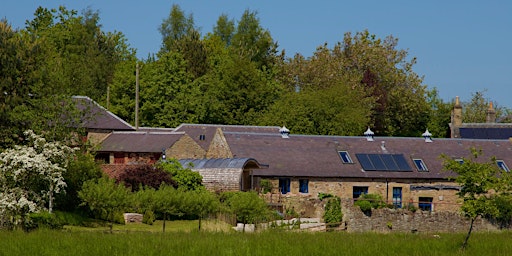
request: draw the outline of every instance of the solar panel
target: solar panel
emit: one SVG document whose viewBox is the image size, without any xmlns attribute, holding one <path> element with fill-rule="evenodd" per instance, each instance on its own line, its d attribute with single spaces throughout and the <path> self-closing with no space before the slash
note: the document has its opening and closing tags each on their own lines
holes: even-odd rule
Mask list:
<svg viewBox="0 0 512 256">
<path fill-rule="evenodd" d="M 356 154 L 356 157 L 361 165 L 363 169 L 368 171 L 375 170 L 374 166 L 373 165 L 368 157 L 368 154 Z"/>
<path fill-rule="evenodd" d="M 400 154 L 395 154 L 397 155 L 393 155 L 394 159 L 398 166 L 398 169 L 401 171 L 412 171 L 411 167 L 409 165 L 406 160 L 404 156 Z"/>
<path fill-rule="evenodd" d="M 387 170 L 399 170 L 399 168 L 394 159 L 394 155 L 384 154 L 380 156 L 381 157 L 387 167 Z"/>
<path fill-rule="evenodd" d="M 387 166 L 384 163 L 380 157 L 380 155 L 378 154 L 369 154 L 368 156 L 373 165 L 376 171 L 377 170 L 388 170 Z"/>
<path fill-rule="evenodd" d="M 413 171 L 409 165 L 402 154 L 356 154 L 356 156 L 363 169 L 366 171 Z"/>
<path fill-rule="evenodd" d="M 512 137 L 512 128 L 460 128 L 459 131 L 461 138 L 482 139 L 508 139 L 508 138 Z"/>
</svg>

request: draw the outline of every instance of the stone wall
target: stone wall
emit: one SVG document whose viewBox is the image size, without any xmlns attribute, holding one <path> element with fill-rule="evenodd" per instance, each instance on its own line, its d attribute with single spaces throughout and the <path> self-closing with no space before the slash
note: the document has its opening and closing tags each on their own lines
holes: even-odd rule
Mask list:
<svg viewBox="0 0 512 256">
<path fill-rule="evenodd" d="M 198 159 L 205 158 L 207 152 L 200 146 L 189 136 L 185 134 L 178 141 L 173 144 L 170 148 L 166 149 L 166 158 L 187 159 Z"/>
<path fill-rule="evenodd" d="M 351 232 L 366 232 L 370 231 L 377 232 L 422 232 L 426 233 L 443 232 L 467 232 L 470 224 L 470 220 L 464 217 L 459 213 L 443 211 L 431 212 L 418 210 L 413 212 L 403 209 L 390 209 L 386 208 L 378 209 L 373 209 L 370 216 L 365 215 L 357 206 L 354 206 L 352 200 L 342 200 L 343 219 L 346 231 Z M 479 217 L 474 224 L 474 231 L 486 231 L 497 230 L 498 226 L 492 224 L 488 221 Z"/>
</svg>

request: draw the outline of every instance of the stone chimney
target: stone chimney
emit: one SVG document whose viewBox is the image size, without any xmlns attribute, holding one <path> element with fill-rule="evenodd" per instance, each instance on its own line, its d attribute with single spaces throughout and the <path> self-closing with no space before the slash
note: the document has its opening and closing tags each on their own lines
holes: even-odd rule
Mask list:
<svg viewBox="0 0 512 256">
<path fill-rule="evenodd" d="M 494 108 L 493 109 L 493 105 L 492 100 L 489 105 L 489 107 L 487 111 L 486 122 L 487 123 L 495 123 L 496 121 L 496 112 Z"/>
<path fill-rule="evenodd" d="M 455 103 L 452 111 L 450 127 L 451 129 L 451 138 L 459 138 L 460 136 L 459 128 L 462 126 L 462 107 L 459 100 L 459 96 L 456 96 Z"/>
</svg>

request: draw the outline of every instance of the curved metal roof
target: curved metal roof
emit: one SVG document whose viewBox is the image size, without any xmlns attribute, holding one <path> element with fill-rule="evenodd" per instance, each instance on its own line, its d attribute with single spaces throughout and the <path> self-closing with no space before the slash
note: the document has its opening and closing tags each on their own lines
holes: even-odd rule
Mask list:
<svg viewBox="0 0 512 256">
<path fill-rule="evenodd" d="M 250 158 L 216 158 L 212 159 L 184 159 L 178 160 L 183 167 L 193 169 L 197 169 L 220 168 L 245 168 L 245 167 L 261 169 L 264 168 L 268 168 L 268 165 L 261 164 L 257 162 L 257 160 Z"/>
</svg>

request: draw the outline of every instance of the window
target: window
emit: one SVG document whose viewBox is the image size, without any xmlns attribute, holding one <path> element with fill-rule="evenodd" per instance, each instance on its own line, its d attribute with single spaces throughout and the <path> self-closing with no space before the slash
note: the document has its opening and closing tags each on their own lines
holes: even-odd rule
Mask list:
<svg viewBox="0 0 512 256">
<path fill-rule="evenodd" d="M 402 208 L 402 187 L 393 187 L 393 195 L 392 199 L 394 207 L 397 208 Z"/>
<path fill-rule="evenodd" d="M 502 160 L 496 160 L 496 162 L 499 168 L 504 171 L 509 172 L 509 169 L 505 162 Z"/>
<path fill-rule="evenodd" d="M 456 161 L 460 163 L 461 164 L 465 163 L 464 162 L 464 160 L 462 159 L 453 159 Z"/>
<path fill-rule="evenodd" d="M 420 171 L 428 171 L 428 170 L 425 164 L 422 159 L 413 159 L 413 161 L 416 166 L 419 172 Z"/>
<path fill-rule="evenodd" d="M 280 178 L 279 181 L 279 188 L 281 193 L 284 194 L 288 194 L 286 193 L 290 192 L 290 179 L 288 178 Z"/>
<path fill-rule="evenodd" d="M 356 186 L 354 186 L 353 189 L 353 198 L 355 199 L 359 198 L 361 194 L 368 194 L 368 187 Z"/>
<path fill-rule="evenodd" d="M 419 197 L 419 201 L 418 205 L 419 209 L 420 209 L 424 211 L 432 211 L 433 209 L 432 204 L 433 198 L 431 197 Z"/>
<path fill-rule="evenodd" d="M 302 193 L 308 193 L 308 179 L 299 179 L 299 192 Z"/>
<path fill-rule="evenodd" d="M 347 163 L 353 163 L 353 162 L 348 152 L 346 151 L 340 151 L 338 152 L 340 156 L 342 161 L 344 164 Z"/>
</svg>

